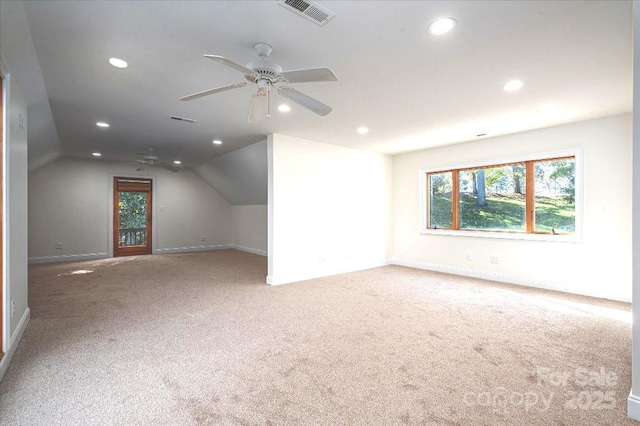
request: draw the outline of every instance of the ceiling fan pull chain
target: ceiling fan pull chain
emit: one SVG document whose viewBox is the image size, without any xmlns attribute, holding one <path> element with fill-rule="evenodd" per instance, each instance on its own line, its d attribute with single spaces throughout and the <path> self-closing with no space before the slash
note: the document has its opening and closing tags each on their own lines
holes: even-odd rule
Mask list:
<svg viewBox="0 0 640 426">
<path fill-rule="evenodd" d="M 269 86 L 267 89 L 267 111 L 266 118 L 271 118 L 270 109 L 270 95 L 271 91 Z"/>
</svg>

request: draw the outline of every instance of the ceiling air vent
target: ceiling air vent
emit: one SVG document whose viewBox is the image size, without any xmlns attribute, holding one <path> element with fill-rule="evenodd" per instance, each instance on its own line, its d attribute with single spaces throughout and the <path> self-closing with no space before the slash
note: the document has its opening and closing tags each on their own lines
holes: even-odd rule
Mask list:
<svg viewBox="0 0 640 426">
<path fill-rule="evenodd" d="M 186 122 L 191 123 L 197 123 L 197 120 L 189 118 L 173 115 L 172 114 L 169 118 L 174 120 Z"/>
<path fill-rule="evenodd" d="M 278 3 L 282 6 L 291 11 L 321 26 L 325 24 L 335 16 L 335 14 L 317 3 L 312 1 L 298 0 L 279 0 Z"/>
</svg>

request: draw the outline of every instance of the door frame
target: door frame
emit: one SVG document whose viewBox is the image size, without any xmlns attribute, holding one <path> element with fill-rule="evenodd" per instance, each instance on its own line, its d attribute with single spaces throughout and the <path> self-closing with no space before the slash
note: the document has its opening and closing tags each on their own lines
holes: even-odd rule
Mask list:
<svg viewBox="0 0 640 426">
<path fill-rule="evenodd" d="M 6 181 L 6 164 L 5 164 L 7 140 L 6 136 L 8 124 L 6 121 L 8 103 L 4 64 L 0 56 L 0 360 L 5 356 L 5 349 L 9 349 L 9 317 L 8 313 L 10 309 L 8 302 L 9 299 L 8 292 L 9 291 L 5 272 L 6 268 L 5 256 L 6 250 L 5 245 L 6 201 L 5 197 L 6 191 L 5 185 Z"/>
<path fill-rule="evenodd" d="M 114 178 L 146 179 L 151 181 L 152 200 L 151 213 L 152 217 L 151 224 L 151 254 L 156 254 L 157 246 L 156 230 L 157 228 L 157 214 L 158 204 L 156 198 L 156 180 L 155 176 L 141 174 L 127 173 L 112 173 L 114 172 L 108 174 L 109 184 L 108 219 L 108 227 L 107 231 L 108 249 L 108 257 L 114 257 L 115 250 L 114 245 L 114 196 L 115 189 L 114 182 Z"/>
</svg>

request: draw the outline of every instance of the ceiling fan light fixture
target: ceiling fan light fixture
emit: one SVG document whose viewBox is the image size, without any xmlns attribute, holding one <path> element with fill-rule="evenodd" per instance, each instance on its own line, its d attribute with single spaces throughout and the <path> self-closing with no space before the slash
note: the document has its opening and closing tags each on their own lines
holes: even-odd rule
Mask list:
<svg viewBox="0 0 640 426">
<path fill-rule="evenodd" d="M 247 122 L 251 123 L 259 121 L 264 117 L 269 117 L 268 108 L 268 87 L 266 91 L 265 89 L 259 87 L 257 92 L 253 94 L 250 104 L 247 118 Z"/>
<path fill-rule="evenodd" d="M 441 36 L 453 30 L 457 25 L 457 21 L 452 18 L 441 18 L 434 21 L 428 26 L 427 30 L 430 35 L 435 36 Z"/>
</svg>

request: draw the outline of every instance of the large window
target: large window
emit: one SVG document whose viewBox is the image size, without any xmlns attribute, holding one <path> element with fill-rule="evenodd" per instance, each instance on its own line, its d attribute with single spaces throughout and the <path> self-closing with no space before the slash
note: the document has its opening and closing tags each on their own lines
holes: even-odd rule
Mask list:
<svg viewBox="0 0 640 426">
<path fill-rule="evenodd" d="M 473 231 L 492 231 L 528 234 L 574 234 L 576 229 L 575 156 L 558 157 L 468 168 L 429 172 L 425 172 L 427 197 L 426 207 L 426 224 L 428 229 L 439 229 Z"/>
</svg>

